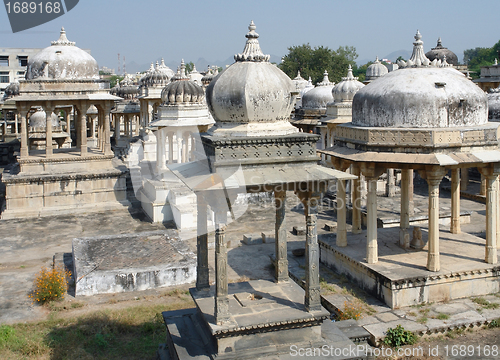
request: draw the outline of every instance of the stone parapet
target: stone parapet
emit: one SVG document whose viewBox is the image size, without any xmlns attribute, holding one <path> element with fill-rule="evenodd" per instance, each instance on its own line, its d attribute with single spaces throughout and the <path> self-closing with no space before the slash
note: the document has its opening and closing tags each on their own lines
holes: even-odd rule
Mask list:
<svg viewBox="0 0 500 360">
<path fill-rule="evenodd" d="M 399 152 L 416 153 L 430 153 L 438 149 L 459 148 L 464 147 L 468 148 L 473 147 L 498 146 L 498 142 L 497 129 L 500 124 L 494 123 L 488 123 L 487 125 L 472 127 L 434 128 L 423 129 L 415 128 L 395 128 L 367 127 L 355 126 L 351 124 L 341 124 L 336 127 L 336 143 L 345 144 L 346 147 L 353 147 L 375 151 L 384 151 L 383 148 L 391 148 Z"/>
<path fill-rule="evenodd" d="M 205 152 L 212 168 L 223 166 L 253 166 L 271 164 L 291 163 L 296 162 L 315 163 L 320 159 L 316 153 L 316 143 L 319 137 L 318 135 L 301 133 L 293 135 L 266 137 L 217 138 L 210 135 L 202 135 L 202 141 Z"/>
</svg>

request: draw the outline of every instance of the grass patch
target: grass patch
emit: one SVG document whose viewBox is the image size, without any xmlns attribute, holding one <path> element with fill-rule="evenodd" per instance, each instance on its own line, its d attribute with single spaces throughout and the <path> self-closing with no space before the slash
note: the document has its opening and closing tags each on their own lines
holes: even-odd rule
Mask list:
<svg viewBox="0 0 500 360">
<path fill-rule="evenodd" d="M 435 315 L 435 319 L 441 320 L 445 320 L 449 319 L 449 315 L 448 314 L 440 313 L 436 316 Z"/>
<path fill-rule="evenodd" d="M 417 315 L 415 312 L 411 311 L 412 312 L 408 312 L 408 315 L 414 317 L 418 316 Z"/>
<path fill-rule="evenodd" d="M 165 342 L 166 331 L 161 312 L 191 307 L 193 302 L 188 302 L 184 291 L 179 291 L 179 296 L 174 292 L 170 301 L 155 305 L 140 305 L 123 309 L 96 311 L 83 316 L 70 318 L 61 316 L 56 312 L 51 315 L 48 320 L 36 323 L 6 325 L 0 326 L 0 359 L 30 359 L 34 358 L 51 359 L 153 359 L 160 343 Z"/>
<path fill-rule="evenodd" d="M 420 308 L 419 313 L 425 315 L 429 313 L 430 309 L 421 309 Z"/>
<path fill-rule="evenodd" d="M 322 277 L 320 277 L 320 287 L 322 291 L 322 294 L 325 295 L 333 293 L 336 293 L 336 289 L 334 285 L 330 284 Z"/>
<path fill-rule="evenodd" d="M 472 301 L 477 304 L 480 305 L 484 306 L 489 304 L 489 301 L 488 301 L 482 297 L 477 297 L 475 298 L 471 298 L 471 302 Z"/>
<path fill-rule="evenodd" d="M 418 317 L 417 322 L 418 322 L 422 324 L 425 324 L 428 320 L 429 319 L 425 316 L 423 316 L 419 318 Z"/>
</svg>

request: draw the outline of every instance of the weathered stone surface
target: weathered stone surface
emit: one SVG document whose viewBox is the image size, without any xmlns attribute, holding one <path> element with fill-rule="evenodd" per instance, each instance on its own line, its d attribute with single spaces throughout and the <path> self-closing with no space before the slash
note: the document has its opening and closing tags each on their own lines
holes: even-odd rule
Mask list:
<svg viewBox="0 0 500 360">
<path fill-rule="evenodd" d="M 306 235 L 306 227 L 302 226 L 294 226 L 292 232 L 294 235 L 298 235 L 303 236 L 301 235 Z"/>
<path fill-rule="evenodd" d="M 243 237 L 243 243 L 247 245 L 252 245 L 259 244 L 263 243 L 263 238 L 261 237 L 257 234 L 244 234 Z"/>
<path fill-rule="evenodd" d="M 73 239 L 73 254 L 74 274 L 76 285 L 76 295 L 93 295 L 101 293 L 108 293 L 141 290 L 152 288 L 189 283 L 195 280 L 196 274 L 196 256 L 189 249 L 186 243 L 179 239 L 174 230 L 168 230 L 126 235 L 104 236 Z"/>
</svg>

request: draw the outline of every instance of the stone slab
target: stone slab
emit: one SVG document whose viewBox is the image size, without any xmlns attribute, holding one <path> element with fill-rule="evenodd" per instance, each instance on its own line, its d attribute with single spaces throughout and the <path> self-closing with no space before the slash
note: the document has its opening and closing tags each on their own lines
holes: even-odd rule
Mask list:
<svg viewBox="0 0 500 360">
<path fill-rule="evenodd" d="M 245 234 L 244 233 L 242 242 L 246 245 L 252 245 L 261 244 L 263 243 L 263 239 L 257 234 Z"/>
<path fill-rule="evenodd" d="M 371 344 L 376 346 L 382 338 L 383 339 L 386 335 L 386 333 L 389 328 L 394 328 L 398 325 L 400 325 L 407 330 L 418 333 L 423 333 L 427 331 L 427 326 L 408 320 L 401 319 L 399 320 L 393 321 L 385 323 L 376 323 L 363 326 L 371 335 L 370 342 Z"/>
<path fill-rule="evenodd" d="M 175 229 L 132 234 L 78 238 L 73 240 L 73 253 L 74 275 L 76 283 L 76 295 L 89 295 L 140 290 L 190 283 L 196 279 L 196 256 L 184 241 L 179 238 Z"/>
<path fill-rule="evenodd" d="M 337 224 L 335 223 L 326 223 L 324 227 L 325 230 L 328 231 L 332 232 L 337 230 Z"/>
<path fill-rule="evenodd" d="M 304 226 L 294 226 L 292 231 L 293 235 L 306 235 L 306 227 Z"/>
</svg>

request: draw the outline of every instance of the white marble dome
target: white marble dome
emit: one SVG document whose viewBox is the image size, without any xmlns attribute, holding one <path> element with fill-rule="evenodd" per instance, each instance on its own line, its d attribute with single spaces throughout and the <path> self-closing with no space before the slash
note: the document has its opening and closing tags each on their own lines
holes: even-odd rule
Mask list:
<svg viewBox="0 0 500 360">
<path fill-rule="evenodd" d="M 389 72 L 386 66 L 379 61 L 378 57 L 377 55 L 375 62 L 368 66 L 368 67 L 366 71 L 366 81 L 372 81 L 380 77 L 385 75 Z"/>
<path fill-rule="evenodd" d="M 488 116 L 489 120 L 494 121 L 500 121 L 500 87 L 499 87 L 495 89 L 490 89 L 490 91 L 488 95 L 487 94 L 488 102 Z"/>
<path fill-rule="evenodd" d="M 99 68 L 97 62 L 90 54 L 75 46 L 75 42 L 72 42 L 67 39 L 64 28 L 61 28 L 60 37 L 57 41 L 52 41 L 50 46 L 42 50 L 33 56 L 29 58 L 26 74 L 26 80 L 43 79 L 69 80 L 86 79 L 99 79 Z"/>
<path fill-rule="evenodd" d="M 203 75 L 197 71 L 196 67 L 197 66 L 193 65 L 193 69 L 189 74 L 189 76 L 190 80 L 197 84 L 201 86 L 203 83 L 202 84 Z"/>
<path fill-rule="evenodd" d="M 30 116 L 29 121 L 29 125 L 31 128 L 40 129 L 45 129 L 46 127 L 46 112 L 42 109 L 44 108 L 39 107 L 36 112 L 35 112 Z M 58 116 L 52 112 L 51 117 L 52 128 L 57 127 L 60 125 Z"/>
<path fill-rule="evenodd" d="M 488 120 L 488 102 L 486 94 L 476 85 L 461 73 L 445 63 L 441 64 L 439 60 L 431 62 L 425 57 L 421 35 L 417 32 L 415 39 L 412 57 L 406 62 L 400 62 L 400 69 L 389 73 L 366 86 L 357 92 L 353 100 L 353 107 L 352 124 L 357 126 L 378 127 L 414 128 L 441 128 L 485 125 Z"/>
<path fill-rule="evenodd" d="M 328 72 L 325 70 L 323 81 L 319 83 L 312 89 L 306 93 L 302 97 L 302 108 L 313 109 L 326 109 L 326 105 L 330 102 L 334 101 L 332 90 L 335 84 L 335 83 L 329 81 L 328 76 Z"/>
<path fill-rule="evenodd" d="M 359 90 L 365 86 L 364 84 L 358 81 L 358 78 L 353 76 L 352 67 L 349 65 L 347 77 L 343 77 L 341 82 L 334 86 L 332 90 L 332 94 L 335 102 L 352 101 L 355 95 Z"/>
<path fill-rule="evenodd" d="M 258 40 L 259 35 L 255 31 L 256 27 L 252 20 L 246 35 L 247 41 L 243 53 L 235 55 L 235 63 L 228 67 L 212 80 L 206 90 L 207 105 L 216 123 L 209 131 L 212 135 L 229 136 L 244 136 L 281 135 L 295 133 L 299 130 L 289 123 L 290 115 L 294 105 L 296 94 L 295 86 L 289 77 L 277 67 L 269 62 L 269 55 L 264 55 L 260 48 Z"/>
</svg>

